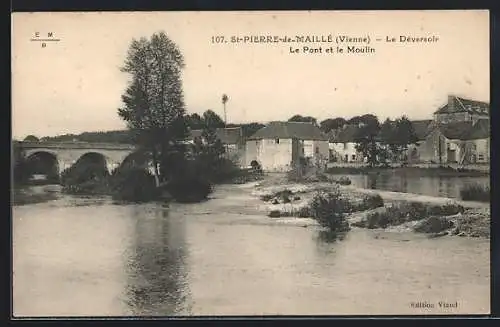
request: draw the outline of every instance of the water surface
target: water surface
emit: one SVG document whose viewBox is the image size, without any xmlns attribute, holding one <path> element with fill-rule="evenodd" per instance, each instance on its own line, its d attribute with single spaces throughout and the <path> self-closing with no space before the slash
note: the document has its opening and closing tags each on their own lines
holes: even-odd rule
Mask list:
<svg viewBox="0 0 500 327">
<path fill-rule="evenodd" d="M 61 196 L 57 200 L 13 207 L 14 311 L 15 316 L 198 315 L 331 314 L 357 314 L 488 313 L 490 300 L 489 257 L 489 241 L 455 237 L 428 239 L 423 235 L 354 229 L 342 241 L 330 242 L 321 237 L 317 228 L 278 224 L 271 219 L 257 213 L 255 209 L 257 202 L 232 185 L 217 189 L 212 200 L 201 204 L 163 206 L 159 204 L 131 205 L 115 205 L 107 198 L 89 199 Z M 414 309 L 410 302 L 436 303 L 440 301 L 459 302 L 457 309 Z"/>
</svg>

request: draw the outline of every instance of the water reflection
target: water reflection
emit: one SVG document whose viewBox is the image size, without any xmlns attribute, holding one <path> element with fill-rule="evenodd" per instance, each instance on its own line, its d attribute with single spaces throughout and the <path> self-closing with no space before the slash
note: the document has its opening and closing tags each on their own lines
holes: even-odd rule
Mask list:
<svg viewBox="0 0 500 327">
<path fill-rule="evenodd" d="M 346 238 L 347 233 L 343 232 L 342 233 L 334 232 L 333 232 L 329 230 L 319 230 L 317 235 L 317 239 L 319 242 L 330 243 L 334 243 L 342 241 Z"/>
<path fill-rule="evenodd" d="M 132 207 L 131 215 L 136 220 L 134 237 L 128 255 L 127 269 L 129 278 L 126 293 L 126 301 L 134 315 L 162 315 L 167 316 L 181 314 L 189 314 L 189 307 L 188 303 L 189 289 L 186 280 L 186 270 L 184 266 L 184 261 L 186 256 L 185 241 L 185 227 L 183 222 L 170 216 L 168 208 L 154 208 Z"/>
<path fill-rule="evenodd" d="M 487 176 L 472 177 L 466 176 L 461 177 L 439 176 L 420 176 L 401 174 L 397 174 L 390 172 L 383 172 L 354 175 L 333 175 L 336 177 L 345 176 L 351 179 L 353 186 L 362 188 L 373 189 L 378 189 L 390 191 L 411 193 L 443 197 L 460 198 L 460 189 L 467 185 L 474 184 L 489 185 L 491 179 Z"/>
</svg>

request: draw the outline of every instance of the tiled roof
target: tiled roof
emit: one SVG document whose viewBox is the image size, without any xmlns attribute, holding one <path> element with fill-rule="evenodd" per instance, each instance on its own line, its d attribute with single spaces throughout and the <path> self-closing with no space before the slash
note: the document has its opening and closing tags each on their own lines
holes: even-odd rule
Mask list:
<svg viewBox="0 0 500 327">
<path fill-rule="evenodd" d="M 277 138 L 288 139 L 295 138 L 303 140 L 328 140 L 327 136 L 323 134 L 319 127 L 311 123 L 307 122 L 271 122 L 259 130 L 248 139 L 272 139 Z"/>
<path fill-rule="evenodd" d="M 216 131 L 217 138 L 220 139 L 223 144 L 236 144 L 242 141 L 243 136 L 241 127 L 236 127 L 232 128 L 217 128 Z M 203 131 L 201 130 L 191 130 L 190 133 L 190 140 L 194 140 L 197 137 L 201 137 Z"/>
<path fill-rule="evenodd" d="M 453 105 L 451 108 L 448 103 L 436 111 L 435 114 L 443 114 L 457 112 L 468 112 L 472 114 L 489 115 L 490 111 L 490 107 L 489 103 L 478 101 L 471 100 L 455 96 L 454 96 L 448 101 L 453 100 Z"/>
<path fill-rule="evenodd" d="M 476 122 L 467 135 L 465 135 L 464 139 L 469 140 L 482 139 L 489 138 L 490 136 L 490 120 L 488 119 L 481 119 Z"/>
<path fill-rule="evenodd" d="M 451 139 L 457 139 L 461 140 L 466 139 L 468 134 L 469 134 L 472 129 L 473 124 L 469 121 L 465 121 L 467 122 L 459 122 L 443 124 L 439 125 L 438 127 L 441 132 L 446 138 Z"/>
</svg>

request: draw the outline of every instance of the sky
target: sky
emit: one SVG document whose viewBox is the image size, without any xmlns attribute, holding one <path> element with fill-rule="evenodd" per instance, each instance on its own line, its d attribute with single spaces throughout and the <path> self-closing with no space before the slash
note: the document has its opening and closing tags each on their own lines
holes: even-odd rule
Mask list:
<svg viewBox="0 0 500 327">
<path fill-rule="evenodd" d="M 425 11 L 269 12 L 146 12 L 12 13 L 12 137 L 19 139 L 31 134 L 39 137 L 91 131 L 124 130 L 125 124 L 116 113 L 121 104 L 121 95 L 127 86 L 128 76 L 120 71 L 132 38 L 149 37 L 154 33 L 164 31 L 181 49 L 187 64 L 182 74 L 187 113 L 201 113 L 210 108 L 223 117 L 222 94 L 228 94 L 227 113 L 228 123 L 259 122 L 286 120 L 296 114 L 313 116 L 320 120 L 338 117 L 348 118 L 367 113 L 376 114 L 381 120 L 406 115 L 412 119 L 431 119 L 433 112 L 446 103 L 448 93 L 489 103 L 489 11 Z M 333 36 L 370 37 L 369 46 L 375 49 L 374 53 L 325 53 L 326 48 L 347 45 L 332 43 L 211 43 L 212 36 L 239 37 L 259 35 L 280 37 L 302 35 Z M 385 42 L 387 38 L 402 36 L 437 36 L 439 41 L 431 43 Z M 50 32 L 61 41 L 48 43 L 43 49 L 40 42 L 30 42 L 36 31 L 44 38 Z M 322 53 L 290 53 L 290 47 L 303 50 L 302 46 L 322 47 Z"/>
</svg>

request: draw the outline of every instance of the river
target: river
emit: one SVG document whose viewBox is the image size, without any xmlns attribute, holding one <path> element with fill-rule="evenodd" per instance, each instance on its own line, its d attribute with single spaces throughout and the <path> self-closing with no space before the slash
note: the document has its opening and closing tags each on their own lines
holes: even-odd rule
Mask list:
<svg viewBox="0 0 500 327">
<path fill-rule="evenodd" d="M 168 207 L 161 204 L 119 205 L 106 198 L 80 198 L 57 194 L 54 200 L 13 207 L 13 310 L 15 316 L 105 316 L 262 315 L 429 314 L 490 313 L 490 259 L 489 240 L 453 237 L 429 239 L 422 235 L 359 229 L 352 229 L 342 241 L 326 241 L 316 226 L 305 227 L 299 224 L 281 224 L 255 211 L 257 201 L 248 195 L 249 191 L 241 186 L 223 186 L 218 188 L 210 201 L 189 205 L 172 204 Z M 439 308 L 439 301 L 458 304 L 457 308 Z M 414 308 L 411 303 L 425 302 L 435 308 Z"/>
<path fill-rule="evenodd" d="M 351 181 L 353 186 L 361 188 L 386 190 L 387 191 L 410 193 L 439 197 L 455 198 L 460 199 L 460 189 L 468 185 L 477 184 L 485 186 L 490 186 L 490 176 L 422 176 L 411 172 L 386 170 L 388 171 L 383 172 L 364 174 L 331 174 L 336 178 L 343 176 L 348 177 Z"/>
</svg>

